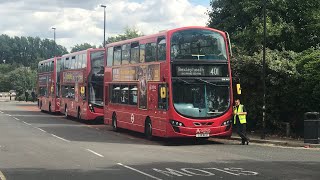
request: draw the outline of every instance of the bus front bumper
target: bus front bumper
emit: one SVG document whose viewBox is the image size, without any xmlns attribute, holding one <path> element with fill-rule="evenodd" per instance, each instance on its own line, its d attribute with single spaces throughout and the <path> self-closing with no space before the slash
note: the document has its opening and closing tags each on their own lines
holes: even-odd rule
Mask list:
<svg viewBox="0 0 320 180">
<path fill-rule="evenodd" d="M 178 126 L 173 126 L 170 124 L 169 123 L 167 130 L 167 136 L 170 137 L 196 137 L 200 138 L 217 137 L 231 137 L 232 133 L 232 126 L 231 124 L 227 126 L 223 126 L 211 127 L 213 126 L 207 127 L 185 127 L 181 126 L 177 127 Z"/>
</svg>

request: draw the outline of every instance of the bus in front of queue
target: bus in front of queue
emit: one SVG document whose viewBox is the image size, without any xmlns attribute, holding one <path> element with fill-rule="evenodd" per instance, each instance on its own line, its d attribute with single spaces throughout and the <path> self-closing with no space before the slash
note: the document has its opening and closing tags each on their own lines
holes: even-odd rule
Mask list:
<svg viewBox="0 0 320 180">
<path fill-rule="evenodd" d="M 103 118 L 103 89 L 104 69 L 105 49 L 88 49 L 86 50 L 72 53 L 61 56 L 61 70 L 60 75 L 61 95 L 60 112 L 64 114 L 68 118 L 69 116 L 74 117 L 80 120 L 95 120 Z"/>
<path fill-rule="evenodd" d="M 104 95 L 105 93 L 104 122 L 111 125 L 115 131 L 119 128 L 127 129 L 144 133 L 149 140 L 154 136 L 170 138 L 171 137 L 187 137 L 206 138 L 214 136 L 231 136 L 232 130 L 232 94 L 230 62 L 230 43 L 228 33 L 205 27 L 183 27 L 137 38 L 114 43 L 107 45 L 107 56 L 105 72 Z"/>
<path fill-rule="evenodd" d="M 50 113 L 52 112 L 53 113 L 60 112 L 60 108 L 59 89 L 59 82 L 58 77 L 59 71 L 59 67 L 57 67 L 60 61 L 60 57 L 55 57 L 50 59 L 41 61 L 38 64 L 38 73 L 37 86 L 38 102 L 38 106 L 41 111 L 46 111 Z"/>
</svg>

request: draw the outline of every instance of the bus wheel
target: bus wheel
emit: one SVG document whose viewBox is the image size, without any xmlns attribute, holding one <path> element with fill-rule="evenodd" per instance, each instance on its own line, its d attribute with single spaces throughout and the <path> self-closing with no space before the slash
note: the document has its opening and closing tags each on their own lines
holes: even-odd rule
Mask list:
<svg viewBox="0 0 320 180">
<path fill-rule="evenodd" d="M 112 119 L 112 127 L 113 131 L 116 131 L 114 132 L 118 131 L 117 120 L 116 114 L 114 113 L 113 112 Z"/>
<path fill-rule="evenodd" d="M 77 118 L 80 122 L 81 120 L 81 111 L 79 106 L 77 114 Z"/>
<path fill-rule="evenodd" d="M 69 117 L 68 113 L 68 109 L 66 105 L 65 110 L 65 116 L 68 120 L 68 115 Z"/>
<path fill-rule="evenodd" d="M 51 103 L 49 103 L 49 114 L 51 114 L 52 113 L 51 108 Z"/>
<path fill-rule="evenodd" d="M 40 108 L 41 112 L 43 112 L 42 107 L 42 101 L 40 101 L 39 106 L 39 110 Z"/>
<path fill-rule="evenodd" d="M 147 117 L 145 124 L 145 135 L 148 140 L 153 140 L 152 131 L 152 124 L 150 119 L 148 118 Z"/>
</svg>

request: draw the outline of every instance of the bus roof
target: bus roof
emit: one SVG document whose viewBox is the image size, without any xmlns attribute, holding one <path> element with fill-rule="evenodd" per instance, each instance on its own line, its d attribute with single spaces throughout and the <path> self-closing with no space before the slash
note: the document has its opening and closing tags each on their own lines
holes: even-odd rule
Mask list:
<svg viewBox="0 0 320 180">
<path fill-rule="evenodd" d="M 82 54 L 93 51 L 100 51 L 105 49 L 103 48 L 94 48 L 96 49 L 92 48 L 90 48 L 85 50 L 74 52 L 67 54 L 62 55 L 62 57 L 69 56 L 73 56 L 78 54 Z"/>
<path fill-rule="evenodd" d="M 39 60 L 39 64 L 42 63 L 48 62 L 56 59 L 59 59 L 61 57 L 54 57 L 52 58 L 40 61 Z"/>
<path fill-rule="evenodd" d="M 219 30 L 207 27 L 199 26 L 186 26 L 188 27 L 183 27 L 167 30 L 163 30 L 158 33 L 144 36 L 139 37 L 131 39 L 129 39 L 121 41 L 111 43 L 106 45 L 108 47 L 117 46 L 128 43 L 132 42 L 139 41 L 143 40 L 156 38 L 160 36 L 165 36 L 176 31 L 191 29 L 202 29 L 213 30 L 222 34 L 225 32 Z"/>
</svg>

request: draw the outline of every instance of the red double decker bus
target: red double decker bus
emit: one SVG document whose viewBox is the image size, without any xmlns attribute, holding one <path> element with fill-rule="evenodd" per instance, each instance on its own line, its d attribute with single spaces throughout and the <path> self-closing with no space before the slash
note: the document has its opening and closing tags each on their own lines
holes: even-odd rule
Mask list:
<svg viewBox="0 0 320 180">
<path fill-rule="evenodd" d="M 107 58 L 105 70 L 105 97 L 104 120 L 105 124 L 111 124 L 114 130 L 123 128 L 144 133 L 150 140 L 153 136 L 166 137 L 203 137 L 207 138 L 213 136 L 231 136 L 232 108 L 232 88 L 229 51 L 230 53 L 228 33 L 205 27 L 185 27 L 161 32 L 156 34 L 118 42 L 107 45 Z"/>
<path fill-rule="evenodd" d="M 58 73 L 59 75 L 59 67 L 56 66 L 58 65 L 60 61 L 60 57 L 55 57 L 50 59 L 38 62 L 38 77 L 37 81 L 38 87 L 37 86 L 38 100 L 38 105 L 41 111 L 54 112 L 54 113 L 60 111 L 59 86 Z"/>
<path fill-rule="evenodd" d="M 82 51 L 64 55 L 61 58 L 61 71 L 59 75 L 61 88 L 61 95 L 60 112 L 65 114 L 66 117 L 70 116 L 78 118 L 80 120 L 94 120 L 103 118 L 103 89 L 104 69 L 105 49 L 90 49 Z"/>
</svg>

